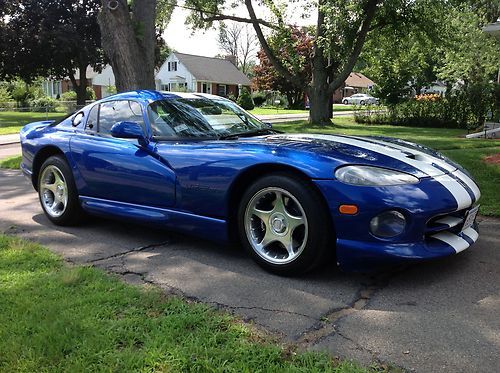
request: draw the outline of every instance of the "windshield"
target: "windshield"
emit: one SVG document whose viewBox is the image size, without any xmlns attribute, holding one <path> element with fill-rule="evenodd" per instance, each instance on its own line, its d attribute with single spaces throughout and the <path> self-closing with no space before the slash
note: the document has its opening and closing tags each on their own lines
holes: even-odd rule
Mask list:
<svg viewBox="0 0 500 373">
<path fill-rule="evenodd" d="M 156 101 L 149 105 L 148 110 L 148 115 L 150 120 L 153 136 L 157 138 L 182 138 L 221 137 L 236 134 L 241 134 L 267 128 L 264 124 L 231 101 L 223 99 L 193 98 L 179 98 L 175 99 L 163 100 Z"/>
</svg>

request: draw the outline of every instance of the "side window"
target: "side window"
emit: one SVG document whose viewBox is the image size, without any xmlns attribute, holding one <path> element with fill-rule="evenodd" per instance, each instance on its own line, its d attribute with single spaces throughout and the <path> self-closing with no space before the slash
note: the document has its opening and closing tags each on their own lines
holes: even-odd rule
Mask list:
<svg viewBox="0 0 500 373">
<path fill-rule="evenodd" d="M 98 133 L 105 135 L 109 135 L 112 126 L 118 122 L 124 121 L 135 122 L 139 124 L 145 132 L 145 125 L 143 117 L 141 105 L 139 103 L 132 101 L 112 101 L 103 103 L 100 106 L 99 118 Z"/>
<path fill-rule="evenodd" d="M 72 121 L 72 126 L 75 127 L 79 126 L 81 123 L 84 117 L 84 113 L 82 112 L 78 112 L 74 117 Z"/>
<path fill-rule="evenodd" d="M 86 131 L 96 131 L 97 127 L 98 113 L 99 109 L 99 105 L 94 105 L 91 109 L 88 115 L 88 116 L 85 128 Z"/>
</svg>

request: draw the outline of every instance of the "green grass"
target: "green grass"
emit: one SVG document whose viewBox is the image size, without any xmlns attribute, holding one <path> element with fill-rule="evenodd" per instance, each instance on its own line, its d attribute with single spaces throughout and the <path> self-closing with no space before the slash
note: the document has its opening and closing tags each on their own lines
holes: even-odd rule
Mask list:
<svg viewBox="0 0 500 373">
<path fill-rule="evenodd" d="M 333 110 L 334 112 L 339 111 L 353 111 L 357 108 L 359 108 L 359 106 L 353 105 L 335 104 L 333 106 Z"/>
<path fill-rule="evenodd" d="M 0 235 L 0 372 L 74 372 L 93 371 L 126 372 L 138 371 L 249 372 L 366 372 L 350 362 L 338 362 L 323 354 L 313 353 L 296 353 L 292 348 L 279 346 L 228 315 L 198 303 L 189 303 L 178 297 L 165 296 L 160 290 L 153 287 L 138 287 L 125 284 L 118 279 L 92 267 L 68 266 L 57 256 L 41 246 L 13 237 Z"/>
<path fill-rule="evenodd" d="M 19 132 L 22 127 L 26 124 L 31 122 L 40 121 L 48 119 L 58 119 L 63 117 L 67 114 L 57 113 L 52 113 L 24 112 L 0 111 L 0 135 L 9 134 L 14 134 Z"/>
<path fill-rule="evenodd" d="M 21 159 L 22 158 L 19 154 L 19 156 L 15 156 L 7 158 L 0 160 L 0 168 L 11 169 L 19 169 L 20 167 Z"/>
<path fill-rule="evenodd" d="M 340 117 L 334 119 L 334 123 L 330 127 L 310 126 L 306 121 L 291 122 L 273 125 L 274 128 L 287 132 L 298 133 L 322 133 L 356 135 L 375 135 L 395 137 L 426 145 L 439 151 L 464 166 L 474 177 L 479 184 L 482 193 L 480 213 L 484 215 L 500 216 L 500 206 L 497 189 L 500 184 L 500 166 L 487 164 L 483 160 L 484 156 L 500 153 L 500 140 L 468 139 L 462 137 L 468 132 L 458 129 L 424 128 L 382 125 L 367 125 L 355 123 L 353 117 Z"/>
<path fill-rule="evenodd" d="M 270 115 L 293 114 L 305 114 L 309 112 L 309 110 L 292 109 L 276 108 L 265 108 L 257 107 L 249 112 L 255 115 Z M 337 112 L 346 111 L 351 111 L 355 110 L 355 106 L 353 105 L 333 104 L 333 111 Z"/>
<path fill-rule="evenodd" d="M 308 113 L 308 110 L 285 109 L 281 108 L 267 108 L 257 107 L 250 111 L 249 112 L 255 115 L 270 115 L 295 114 L 303 114 Z"/>
<path fill-rule="evenodd" d="M 441 152 L 446 156 L 464 166 L 474 177 L 479 184 L 481 189 L 482 196 L 479 202 L 481 205 L 480 210 L 481 214 L 500 217 L 500 201 L 498 189 L 500 185 L 500 165 L 487 164 L 482 160 L 487 156 L 500 153 L 500 142 L 497 141 L 498 146 L 472 149 L 446 150 Z"/>
</svg>

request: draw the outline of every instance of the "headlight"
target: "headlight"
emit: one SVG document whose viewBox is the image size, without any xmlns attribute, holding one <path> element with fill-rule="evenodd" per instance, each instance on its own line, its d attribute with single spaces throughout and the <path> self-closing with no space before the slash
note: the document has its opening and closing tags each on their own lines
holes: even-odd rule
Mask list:
<svg viewBox="0 0 500 373">
<path fill-rule="evenodd" d="M 406 173 L 388 169 L 370 166 L 345 166 L 336 170 L 335 177 L 340 181 L 347 184 L 365 186 L 385 186 L 407 184 L 414 184 L 419 182 L 418 178 Z"/>
<path fill-rule="evenodd" d="M 403 214 L 395 210 L 391 210 L 382 213 L 373 218 L 370 223 L 370 229 L 372 233 L 376 236 L 383 238 L 391 238 L 396 236 L 400 234 L 404 231 L 406 224 L 406 220 Z"/>
</svg>

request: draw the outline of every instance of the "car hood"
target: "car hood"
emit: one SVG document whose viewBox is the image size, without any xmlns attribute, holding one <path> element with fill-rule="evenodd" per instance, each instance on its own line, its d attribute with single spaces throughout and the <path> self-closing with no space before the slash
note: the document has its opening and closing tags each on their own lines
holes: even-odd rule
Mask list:
<svg viewBox="0 0 500 373">
<path fill-rule="evenodd" d="M 400 170 L 421 177 L 429 176 L 433 177 L 452 172 L 461 167 L 439 153 L 424 146 L 395 138 L 371 136 L 354 136 L 319 134 L 281 134 L 266 137 L 264 142 L 282 147 L 300 149 L 332 157 L 339 160 L 339 166 L 346 164 L 363 164 Z"/>
</svg>

